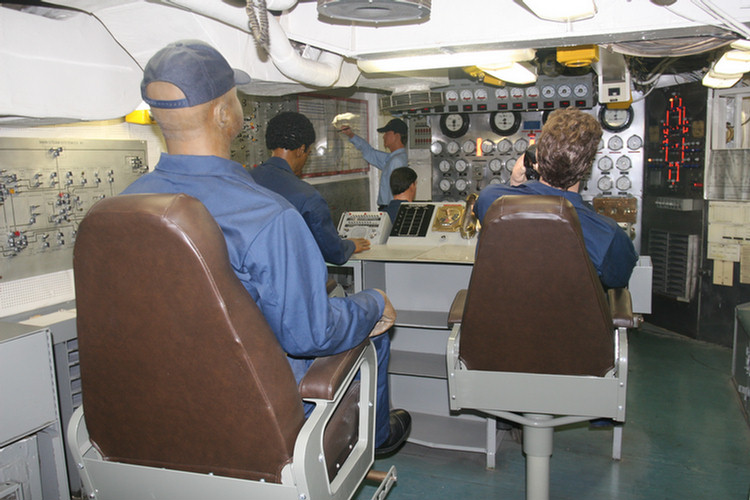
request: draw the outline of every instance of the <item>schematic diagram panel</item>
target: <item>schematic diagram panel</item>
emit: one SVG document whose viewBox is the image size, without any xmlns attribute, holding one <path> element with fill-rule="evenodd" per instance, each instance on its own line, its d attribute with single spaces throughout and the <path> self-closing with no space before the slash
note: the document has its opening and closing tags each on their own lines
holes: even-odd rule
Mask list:
<svg viewBox="0 0 750 500">
<path fill-rule="evenodd" d="M 105 140 L 0 138 L 0 261 L 0 283 L 72 268 L 72 251 L 79 223 L 90 207 L 101 198 L 118 194 L 137 178 L 148 170 L 146 141 L 137 140 Z"/>
</svg>

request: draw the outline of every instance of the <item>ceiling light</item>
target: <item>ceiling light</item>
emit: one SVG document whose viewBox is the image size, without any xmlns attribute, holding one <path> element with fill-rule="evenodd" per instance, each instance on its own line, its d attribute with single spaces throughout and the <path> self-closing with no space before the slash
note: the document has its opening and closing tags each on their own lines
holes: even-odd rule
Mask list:
<svg viewBox="0 0 750 500">
<path fill-rule="evenodd" d="M 735 85 L 743 75 L 741 74 L 734 74 L 734 75 L 715 73 L 712 69 L 703 77 L 702 83 L 704 86 L 714 88 L 729 88 Z"/>
<path fill-rule="evenodd" d="M 385 22 L 392 22 L 415 21 L 429 17 L 431 9 L 431 0 L 318 0 L 318 12 L 325 17 L 344 20 L 376 23 Z"/>
<path fill-rule="evenodd" d="M 750 52 L 741 50 L 730 50 L 722 55 L 720 59 L 714 64 L 713 70 L 715 73 L 726 74 L 742 74 L 750 71 Z"/>
<path fill-rule="evenodd" d="M 543 19 L 554 21 L 563 22 L 573 21 L 591 18 L 598 12 L 594 0 L 522 0 L 525 5 L 534 12 L 534 14 Z"/>
<path fill-rule="evenodd" d="M 498 79 L 508 82 L 518 84 L 528 84 L 537 81 L 537 74 L 536 67 L 526 62 L 514 62 L 509 64 L 500 66 L 490 66 L 478 65 L 479 68 L 486 73 Z"/>
<path fill-rule="evenodd" d="M 730 46 L 735 49 L 750 51 L 750 40 L 738 40 L 734 42 L 732 42 Z"/>
<path fill-rule="evenodd" d="M 388 72 L 393 73 L 422 70 L 472 66 L 487 67 L 501 67 L 508 66 L 517 61 L 528 61 L 533 59 L 535 55 L 535 49 L 521 49 L 517 50 L 502 50 L 471 52 L 443 52 L 431 54 L 413 55 L 367 59 L 366 56 L 358 60 L 357 65 L 363 72 L 370 73 Z"/>
</svg>

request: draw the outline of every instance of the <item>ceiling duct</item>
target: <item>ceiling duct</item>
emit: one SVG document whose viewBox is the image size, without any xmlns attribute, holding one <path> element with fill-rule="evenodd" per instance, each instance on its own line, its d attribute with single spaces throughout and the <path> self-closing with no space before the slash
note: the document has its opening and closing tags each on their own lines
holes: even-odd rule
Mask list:
<svg viewBox="0 0 750 500">
<path fill-rule="evenodd" d="M 318 12 L 323 16 L 334 19 L 372 23 L 416 21 L 429 17 L 431 8 L 431 0 L 318 0 Z"/>
<path fill-rule="evenodd" d="M 379 106 L 381 111 L 388 112 L 395 112 L 412 110 L 430 107 L 440 106 L 444 104 L 442 92 L 420 91 L 395 94 L 388 96 L 379 97 Z"/>
</svg>

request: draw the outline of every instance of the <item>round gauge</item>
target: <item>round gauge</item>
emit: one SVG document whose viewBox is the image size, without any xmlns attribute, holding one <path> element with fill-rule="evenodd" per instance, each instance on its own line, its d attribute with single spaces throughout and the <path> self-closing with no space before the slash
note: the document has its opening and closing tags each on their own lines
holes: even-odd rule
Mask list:
<svg viewBox="0 0 750 500">
<path fill-rule="evenodd" d="M 542 87 L 541 92 L 542 96 L 547 99 L 553 98 L 556 92 L 554 86 L 551 85 L 547 85 Z"/>
<path fill-rule="evenodd" d="M 503 184 L 503 180 L 499 177 L 495 177 L 491 179 L 489 183 L 490 185 L 497 184 Z"/>
<path fill-rule="evenodd" d="M 498 143 L 497 144 L 496 148 L 499 154 L 500 153 L 507 153 L 512 148 L 512 144 L 508 139 L 504 139 Z"/>
<path fill-rule="evenodd" d="M 521 114 L 510 111 L 498 111 L 490 114 L 489 120 L 491 129 L 497 134 L 501 136 L 509 136 L 515 133 L 520 128 L 521 122 Z"/>
<path fill-rule="evenodd" d="M 462 145 L 462 151 L 466 154 L 473 154 L 476 150 L 476 143 L 472 140 L 466 140 Z"/>
<path fill-rule="evenodd" d="M 455 168 L 457 172 L 461 173 L 465 172 L 468 166 L 468 163 L 464 160 L 461 159 L 457 160 L 455 164 Z"/>
<path fill-rule="evenodd" d="M 632 163 L 630 158 L 626 156 L 620 156 L 616 161 L 615 165 L 616 165 L 617 169 L 621 171 L 625 171 L 629 170 L 632 166 Z"/>
<path fill-rule="evenodd" d="M 443 160 L 439 163 L 438 167 L 441 173 L 447 173 L 450 171 L 451 167 L 451 163 L 447 160 Z"/>
<path fill-rule="evenodd" d="M 516 99 L 521 99 L 524 97 L 525 93 L 523 89 L 515 87 L 510 89 L 510 94 L 511 98 Z"/>
<path fill-rule="evenodd" d="M 431 150 L 432 154 L 437 155 L 439 155 L 443 150 L 443 143 L 438 141 L 431 143 Z"/>
<path fill-rule="evenodd" d="M 571 95 L 572 91 L 570 86 L 566 84 L 562 84 L 564 85 L 560 85 L 557 89 L 557 92 L 560 97 L 565 98 L 569 97 Z"/>
<path fill-rule="evenodd" d="M 625 191 L 631 188 L 632 184 L 630 179 L 626 176 L 622 176 L 618 178 L 616 182 L 616 186 L 619 191 Z"/>
<path fill-rule="evenodd" d="M 528 147 L 528 141 L 525 139 L 521 138 L 516 141 L 513 146 L 514 151 L 520 154 L 525 152 Z"/>
<path fill-rule="evenodd" d="M 449 154 L 453 155 L 457 153 L 460 149 L 460 148 L 459 144 L 455 141 L 451 141 L 446 145 L 446 150 Z"/>
<path fill-rule="evenodd" d="M 625 109 L 610 109 L 603 106 L 599 112 L 599 120 L 604 129 L 614 132 L 619 132 L 629 127 L 633 120 L 634 114 L 632 107 L 629 107 Z"/>
<path fill-rule="evenodd" d="M 466 114 L 452 113 L 454 114 L 445 114 L 440 117 L 440 128 L 444 135 L 453 138 L 457 138 L 463 136 L 467 131 L 469 127 L 469 116 Z"/>
<path fill-rule="evenodd" d="M 491 172 L 495 173 L 499 173 L 501 170 L 503 166 L 503 162 L 497 158 L 492 160 L 489 163 L 489 168 Z"/>
<path fill-rule="evenodd" d="M 512 172 L 513 169 L 517 160 L 516 158 L 511 158 L 506 161 L 504 166 L 505 166 L 506 171 L 511 172 Z"/>
<path fill-rule="evenodd" d="M 458 93 L 454 90 L 447 90 L 445 94 L 445 98 L 447 102 L 457 102 L 458 100 Z"/>
<path fill-rule="evenodd" d="M 505 88 L 499 88 L 495 89 L 495 95 L 496 99 L 507 99 L 509 95 L 508 90 Z"/>
<path fill-rule="evenodd" d="M 530 98 L 535 99 L 539 97 L 540 93 L 539 88 L 535 86 L 527 87 L 525 93 L 527 98 Z"/>
<path fill-rule="evenodd" d="M 462 192 L 466 190 L 469 185 L 469 181 L 468 181 L 464 179 L 458 179 L 455 184 L 456 189 L 460 192 Z"/>
<path fill-rule="evenodd" d="M 600 171 L 606 172 L 610 171 L 613 167 L 613 161 L 609 156 L 605 156 L 598 160 L 597 166 Z"/>
<path fill-rule="evenodd" d="M 494 149 L 494 142 L 493 142 L 489 140 L 483 140 L 481 144 L 481 150 L 483 154 L 487 154 L 491 153 Z"/>
<path fill-rule="evenodd" d="M 600 191 L 606 192 L 611 190 L 613 186 L 613 182 L 610 176 L 603 176 L 598 180 L 597 185 Z"/>
<path fill-rule="evenodd" d="M 478 101 L 486 101 L 488 97 L 488 95 L 486 89 L 481 88 L 474 91 L 474 98 Z"/>
<path fill-rule="evenodd" d="M 578 84 L 574 86 L 573 92 L 576 97 L 580 98 L 585 97 L 588 95 L 589 91 L 588 87 L 584 84 Z"/>
<path fill-rule="evenodd" d="M 607 143 L 607 147 L 611 150 L 615 151 L 619 151 L 623 147 L 623 143 L 622 139 L 618 136 L 614 136 L 610 137 Z"/>
<path fill-rule="evenodd" d="M 439 184 L 439 188 L 444 192 L 450 191 L 452 184 L 450 180 L 448 179 L 442 179 Z"/>
<path fill-rule="evenodd" d="M 472 100 L 473 96 L 473 92 L 472 91 L 468 89 L 463 89 L 465 90 L 461 90 L 459 95 L 461 101 L 468 101 Z"/>
<path fill-rule="evenodd" d="M 637 150 L 641 148 L 643 144 L 641 137 L 637 135 L 632 135 L 634 136 L 629 137 L 627 141 L 627 146 L 629 150 Z"/>
</svg>

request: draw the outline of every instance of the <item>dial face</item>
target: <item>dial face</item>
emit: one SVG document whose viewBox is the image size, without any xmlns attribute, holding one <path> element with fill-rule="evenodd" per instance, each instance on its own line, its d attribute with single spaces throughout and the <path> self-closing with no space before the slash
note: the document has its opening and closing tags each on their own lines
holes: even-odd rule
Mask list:
<svg viewBox="0 0 750 500">
<path fill-rule="evenodd" d="M 460 149 L 460 148 L 459 144 L 455 141 L 451 141 L 447 144 L 446 149 L 446 151 L 450 154 L 452 155 L 457 153 Z"/>
<path fill-rule="evenodd" d="M 502 184 L 503 182 L 503 180 L 502 179 L 498 177 L 495 177 L 491 179 L 489 183 L 490 185 L 497 184 Z"/>
<path fill-rule="evenodd" d="M 439 184 L 439 188 L 444 192 L 450 191 L 452 185 L 450 180 L 446 179 L 442 179 Z"/>
<path fill-rule="evenodd" d="M 610 150 L 617 151 L 623 148 L 623 143 L 622 139 L 618 136 L 613 136 L 608 140 L 607 145 Z"/>
<path fill-rule="evenodd" d="M 525 94 L 526 92 L 526 97 L 534 99 L 538 98 L 540 94 L 539 88 L 535 86 L 531 86 L 526 89 Z"/>
<path fill-rule="evenodd" d="M 548 99 L 553 97 L 554 96 L 556 92 L 554 86 L 550 85 L 545 85 L 547 86 L 543 86 L 541 90 L 541 94 L 544 98 Z"/>
<path fill-rule="evenodd" d="M 617 169 L 621 171 L 625 171 L 629 170 L 632 166 L 632 163 L 630 158 L 626 156 L 622 156 L 617 159 L 617 160 L 615 164 Z"/>
<path fill-rule="evenodd" d="M 462 145 L 462 151 L 467 154 L 472 154 L 474 153 L 476 149 L 476 145 L 474 141 L 472 140 L 466 140 Z"/>
<path fill-rule="evenodd" d="M 432 154 L 437 155 L 439 155 L 443 150 L 443 143 L 438 141 L 431 143 L 431 150 Z"/>
<path fill-rule="evenodd" d="M 461 101 L 468 101 L 472 100 L 473 96 L 473 92 L 469 89 L 465 89 L 460 91 L 460 97 Z"/>
<path fill-rule="evenodd" d="M 630 180 L 627 176 L 622 176 L 618 178 L 616 182 L 616 186 L 619 191 L 624 191 L 629 190 L 632 185 L 631 181 Z"/>
<path fill-rule="evenodd" d="M 495 95 L 496 99 L 507 99 L 509 95 L 508 90 L 505 88 L 497 88 L 495 91 Z"/>
<path fill-rule="evenodd" d="M 442 173 L 446 173 L 450 171 L 451 167 L 450 161 L 446 160 L 442 160 L 439 164 L 438 168 Z"/>
<path fill-rule="evenodd" d="M 588 95 L 589 91 L 588 87 L 584 84 L 577 84 L 579 85 L 575 85 L 573 91 L 576 97 L 582 98 Z"/>
<path fill-rule="evenodd" d="M 511 172 L 512 172 L 513 169 L 517 160 L 516 158 L 511 158 L 506 161 L 504 166 L 505 166 L 506 171 Z"/>
<path fill-rule="evenodd" d="M 455 184 L 456 189 L 459 191 L 465 191 L 469 184 L 467 180 L 463 179 L 458 179 Z"/>
<path fill-rule="evenodd" d="M 627 146 L 629 150 L 637 150 L 641 148 L 643 143 L 641 137 L 637 135 L 632 135 L 634 136 L 629 137 L 627 141 Z"/>
<path fill-rule="evenodd" d="M 491 160 L 489 163 L 489 168 L 491 172 L 496 173 L 500 172 L 503 166 L 503 162 L 501 160 L 496 158 L 496 159 Z"/>
<path fill-rule="evenodd" d="M 461 173 L 465 172 L 468 166 L 468 163 L 464 160 L 461 159 L 457 160 L 455 164 L 455 168 L 457 172 Z"/>
<path fill-rule="evenodd" d="M 570 86 L 566 84 L 562 84 L 564 85 L 560 85 L 557 89 L 557 92 L 560 97 L 565 98 L 569 97 L 571 95 L 572 91 Z"/>
<path fill-rule="evenodd" d="M 515 151 L 520 154 L 520 153 L 524 153 L 528 147 L 528 141 L 525 139 L 521 138 L 516 141 L 513 146 L 514 151 Z"/>
<path fill-rule="evenodd" d="M 601 172 L 606 172 L 610 171 L 613 167 L 613 160 L 608 156 L 604 156 L 598 161 L 597 166 Z"/>
<path fill-rule="evenodd" d="M 440 127 L 442 132 L 447 136 L 453 138 L 457 138 L 463 136 L 467 131 L 469 127 L 469 117 L 467 114 L 454 113 L 450 114 L 441 115 L 440 122 Z"/>
<path fill-rule="evenodd" d="M 457 102 L 458 100 L 458 93 L 454 90 L 448 90 L 445 94 L 445 98 L 447 102 Z"/>
<path fill-rule="evenodd" d="M 497 146 L 497 151 L 500 153 L 507 153 L 512 148 L 512 144 L 509 139 L 504 139 L 498 143 Z"/>
<path fill-rule="evenodd" d="M 481 149 L 482 153 L 487 154 L 491 153 L 494 149 L 494 144 L 492 141 L 488 140 L 484 140 L 481 144 Z"/>
<path fill-rule="evenodd" d="M 631 107 L 624 109 L 611 109 L 604 107 L 602 107 L 599 113 L 599 119 L 604 129 L 614 132 L 619 132 L 629 127 L 633 119 L 634 114 Z"/>
<path fill-rule="evenodd" d="M 514 87 L 510 89 L 510 94 L 511 98 L 516 99 L 521 99 L 524 97 L 525 93 L 523 89 Z"/>
<path fill-rule="evenodd" d="M 486 101 L 488 97 L 487 91 L 485 89 L 481 88 L 474 91 L 474 98 L 478 101 Z"/>
<path fill-rule="evenodd" d="M 509 111 L 498 111 L 490 114 L 490 126 L 493 131 L 499 135 L 504 136 L 508 136 L 514 134 L 519 129 L 521 122 L 521 118 L 520 114 Z"/>
<path fill-rule="evenodd" d="M 603 176 L 598 180 L 597 187 L 602 191 L 611 191 L 613 184 L 611 177 L 607 176 Z"/>
</svg>

